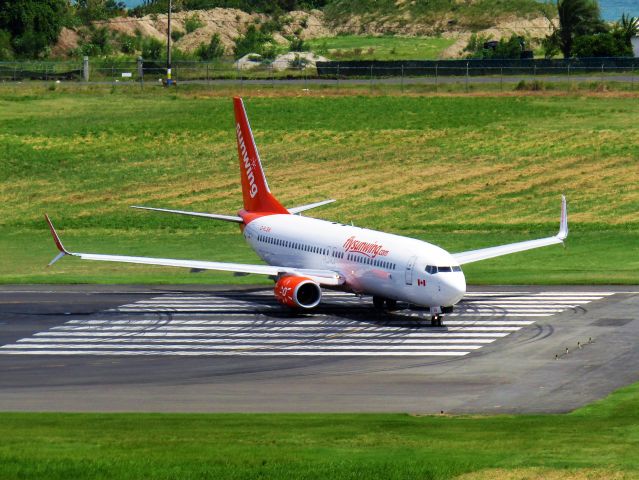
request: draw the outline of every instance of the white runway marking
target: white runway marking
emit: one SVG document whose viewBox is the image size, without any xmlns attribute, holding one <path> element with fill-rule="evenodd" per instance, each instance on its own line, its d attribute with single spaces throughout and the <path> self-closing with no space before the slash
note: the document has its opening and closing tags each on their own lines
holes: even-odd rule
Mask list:
<svg viewBox="0 0 639 480">
<path fill-rule="evenodd" d="M 569 310 L 578 311 L 591 302 L 610 296 L 615 292 L 471 292 L 456 308 L 455 312 L 445 316 L 445 327 L 430 327 L 428 312 L 406 310 L 378 317 L 369 305 L 370 299 L 339 292 L 324 292 L 324 310 L 307 316 L 288 317 L 272 297 L 272 292 L 265 291 L 243 295 L 235 294 L 168 294 L 129 304 L 83 319 L 73 319 L 63 324 L 0 347 L 0 354 L 30 355 L 247 355 L 270 356 L 280 355 L 419 356 L 464 356 L 533 323 L 540 317 L 548 317 Z M 330 309 L 340 308 L 339 313 L 332 315 Z M 354 310 L 353 319 L 348 314 L 349 308 Z"/>
</svg>

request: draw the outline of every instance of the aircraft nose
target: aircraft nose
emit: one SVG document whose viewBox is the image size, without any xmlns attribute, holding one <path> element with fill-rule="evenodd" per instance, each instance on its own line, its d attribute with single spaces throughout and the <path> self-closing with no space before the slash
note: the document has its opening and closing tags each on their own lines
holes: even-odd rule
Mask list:
<svg viewBox="0 0 639 480">
<path fill-rule="evenodd" d="M 448 274 L 442 284 L 442 293 L 444 293 L 448 301 L 447 305 L 453 305 L 457 303 L 462 299 L 466 292 L 466 284 L 463 272 L 455 272 L 452 274 Z"/>
</svg>

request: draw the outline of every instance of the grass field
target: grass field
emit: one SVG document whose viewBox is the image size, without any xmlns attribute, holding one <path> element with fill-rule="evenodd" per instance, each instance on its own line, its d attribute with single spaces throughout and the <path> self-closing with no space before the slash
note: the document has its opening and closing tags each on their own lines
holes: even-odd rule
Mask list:
<svg viewBox="0 0 639 480">
<path fill-rule="evenodd" d="M 552 247 L 470 265 L 465 269 L 469 283 L 639 283 L 639 162 L 639 125 L 636 121 L 638 97 L 626 94 L 584 95 L 427 96 L 301 95 L 291 89 L 283 94 L 246 91 L 246 104 L 273 192 L 288 206 L 335 197 L 339 202 L 313 212 L 318 216 L 427 239 L 455 251 L 554 234 L 558 226 L 560 194 L 565 193 L 570 201 L 571 234 L 566 249 Z M 56 254 L 41 215 L 48 211 L 70 250 L 237 261 L 256 261 L 233 225 L 132 210 L 127 206 L 137 204 L 234 214 L 241 205 L 231 101 L 195 89 L 172 94 L 161 90 L 50 91 L 29 87 L 21 89 L 0 88 L 0 244 L 3 254 L 0 270 L 1 282 L 86 282 L 257 283 L 261 278 L 209 273 L 193 275 L 181 270 L 63 260 L 50 269 L 43 267 Z"/>
<path fill-rule="evenodd" d="M 292 479 L 438 479 L 451 478 L 474 479 L 639 479 L 639 385 L 635 384 L 616 392 L 602 401 L 565 415 L 479 416 L 419 416 L 400 414 L 352 415 L 164 414 L 0 414 L 0 479 L 42 478 L 51 479 L 147 478 L 152 479 L 243 479 L 247 478 Z"/>
<path fill-rule="evenodd" d="M 369 36 L 344 35 L 333 37 L 318 38 L 307 41 L 312 51 L 323 55 L 327 55 L 334 60 L 405 60 L 434 59 L 438 58 L 442 51 L 454 43 L 455 39 L 432 37 Z"/>
</svg>

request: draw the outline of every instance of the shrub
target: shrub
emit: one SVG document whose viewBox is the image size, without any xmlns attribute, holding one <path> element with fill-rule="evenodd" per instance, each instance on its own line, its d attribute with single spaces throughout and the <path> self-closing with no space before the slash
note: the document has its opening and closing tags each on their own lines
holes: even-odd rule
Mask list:
<svg viewBox="0 0 639 480">
<path fill-rule="evenodd" d="M 530 82 L 526 82 L 525 80 L 521 80 L 515 87 L 515 91 L 542 91 L 546 89 L 545 83 L 539 80 L 535 80 Z"/>
<path fill-rule="evenodd" d="M 139 43 L 137 38 L 133 36 L 122 34 L 119 39 L 120 45 L 120 52 L 127 54 L 134 54 L 139 48 Z"/>
<path fill-rule="evenodd" d="M 308 51 L 309 47 L 301 38 L 297 37 L 290 38 L 289 51 L 294 52 Z"/>
<path fill-rule="evenodd" d="M 301 58 L 299 55 L 295 55 L 295 56 L 289 63 L 289 68 L 294 69 L 303 69 L 307 66 L 308 62 L 305 58 Z"/>
<path fill-rule="evenodd" d="M 195 13 L 185 18 L 184 23 L 184 27 L 187 33 L 191 33 L 200 28 L 204 25 L 198 15 Z"/>
<path fill-rule="evenodd" d="M 606 57 L 633 56 L 632 47 L 626 43 L 624 36 L 620 31 L 614 31 L 587 35 L 577 36 L 574 41 L 572 52 L 577 57 Z"/>
<path fill-rule="evenodd" d="M 142 43 L 142 49 L 141 47 L 142 54 L 143 59 L 160 59 L 165 47 L 164 43 L 154 38 L 145 38 Z"/>
<path fill-rule="evenodd" d="M 11 44 L 11 37 L 10 33 L 4 30 L 0 30 L 0 61 L 12 60 L 14 56 L 13 50 Z"/>
<path fill-rule="evenodd" d="M 185 32 L 180 30 L 172 30 L 171 33 L 171 37 L 172 41 L 176 42 L 185 35 Z"/>
<path fill-rule="evenodd" d="M 195 53 L 198 58 L 202 60 L 211 60 L 222 57 L 224 55 L 225 51 L 224 47 L 221 42 L 219 34 L 215 33 L 212 37 L 208 45 L 203 43 L 198 47 Z"/>
<path fill-rule="evenodd" d="M 501 38 L 493 48 L 484 48 L 488 38 L 479 35 L 473 34 L 464 50 L 470 52 L 467 58 L 488 59 L 517 59 L 521 57 L 522 48 L 524 44 L 523 38 L 513 34 L 509 39 Z"/>
</svg>

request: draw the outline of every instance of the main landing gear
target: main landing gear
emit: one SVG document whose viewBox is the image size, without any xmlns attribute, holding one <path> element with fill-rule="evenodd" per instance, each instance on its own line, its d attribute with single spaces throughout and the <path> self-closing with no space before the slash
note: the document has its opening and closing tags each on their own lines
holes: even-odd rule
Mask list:
<svg viewBox="0 0 639 480">
<path fill-rule="evenodd" d="M 440 314 L 435 314 L 431 316 L 431 326 L 434 327 L 442 327 L 443 325 L 443 316 Z"/>
<path fill-rule="evenodd" d="M 397 301 L 393 299 L 387 299 L 383 297 L 373 296 L 373 304 L 376 309 L 381 310 L 385 308 L 388 310 L 395 310 L 397 307 Z"/>
</svg>

